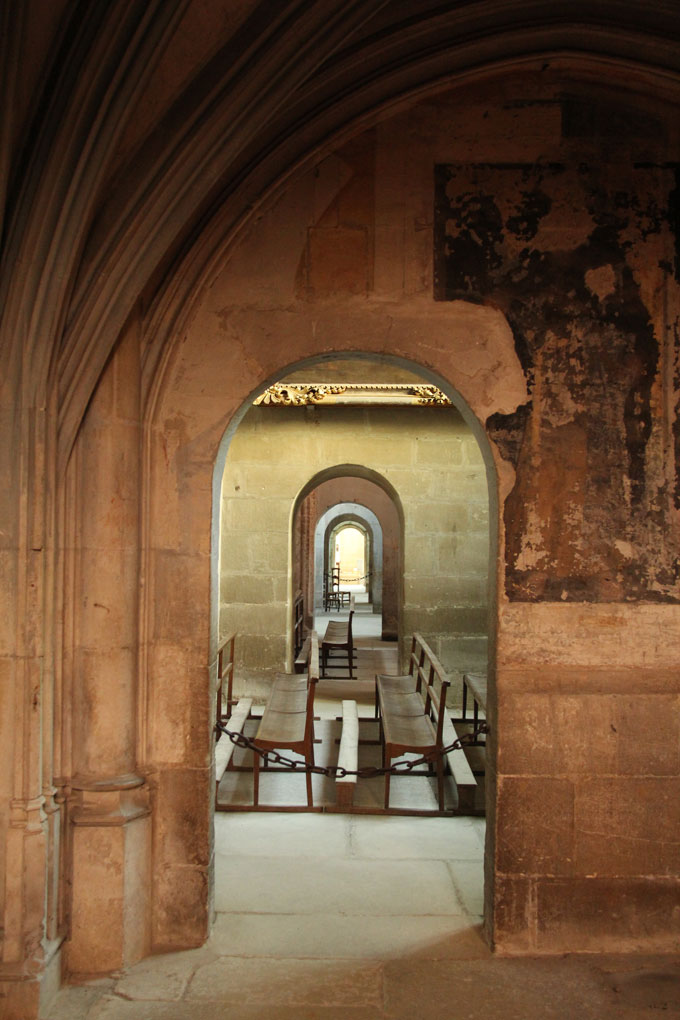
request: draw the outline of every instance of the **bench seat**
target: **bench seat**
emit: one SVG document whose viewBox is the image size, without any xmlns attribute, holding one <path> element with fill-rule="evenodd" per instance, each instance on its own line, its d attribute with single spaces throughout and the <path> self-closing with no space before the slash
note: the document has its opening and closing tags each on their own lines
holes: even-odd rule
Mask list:
<svg viewBox="0 0 680 1020">
<path fill-rule="evenodd" d="M 313 706 L 315 690 L 319 677 L 319 649 L 317 634 L 312 631 L 307 678 L 298 675 L 276 674 L 272 684 L 272 688 L 253 742 L 260 751 L 286 750 L 301 754 L 307 764 L 314 764 Z M 254 806 L 258 805 L 259 793 L 260 754 L 254 749 Z M 308 807 L 313 807 L 312 780 L 311 772 L 305 771 Z"/>
<path fill-rule="evenodd" d="M 382 716 L 387 712 L 392 716 L 418 716 L 423 714 L 423 699 L 419 691 L 404 691 L 394 690 L 391 682 L 394 678 L 387 675 L 381 675 L 376 678 L 376 683 L 379 694 L 379 701 Z"/>
<path fill-rule="evenodd" d="M 285 748 L 291 750 L 304 750 L 303 746 L 299 748 L 293 745 L 303 745 L 305 739 L 306 725 L 306 711 L 303 703 L 303 708 L 297 710 L 291 707 L 280 710 L 268 705 L 265 709 L 258 728 L 256 739 L 257 746 L 266 749 Z"/>
<path fill-rule="evenodd" d="M 436 731 L 429 717 L 424 714 L 424 707 L 419 695 L 415 695 L 420 702 L 419 711 L 401 714 L 393 714 L 388 705 L 381 703 L 381 713 L 383 737 L 385 745 L 390 748 L 390 757 L 395 757 L 404 752 L 423 754 L 435 750 L 437 746 L 437 736 Z"/>
<path fill-rule="evenodd" d="M 409 666 L 408 673 L 404 675 L 394 676 L 385 675 L 381 676 L 381 681 L 384 691 L 390 690 L 395 694 L 410 694 L 421 689 L 425 675 L 425 665 L 427 653 L 429 649 L 419 634 L 415 633 L 412 638 L 409 659 Z M 375 716 L 378 717 L 379 711 L 376 686 Z"/>
</svg>

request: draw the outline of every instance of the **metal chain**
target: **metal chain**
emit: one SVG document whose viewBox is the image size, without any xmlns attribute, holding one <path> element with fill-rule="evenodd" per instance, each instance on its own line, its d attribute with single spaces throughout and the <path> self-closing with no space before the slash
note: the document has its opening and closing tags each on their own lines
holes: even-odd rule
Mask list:
<svg viewBox="0 0 680 1020">
<path fill-rule="evenodd" d="M 230 731 L 221 723 L 217 723 L 215 728 L 229 738 L 232 743 L 244 749 L 251 750 L 262 757 L 275 763 L 298 771 L 327 776 L 335 779 L 350 776 L 361 778 L 370 778 L 402 772 L 409 772 L 419 765 L 430 764 L 437 758 L 468 745 L 474 744 L 478 735 L 490 733 L 487 721 L 483 720 L 474 727 L 472 732 L 464 734 L 449 745 L 412 760 L 402 759 L 387 767 L 366 767 L 355 770 L 350 770 L 338 765 L 321 766 L 313 765 L 301 760 L 291 759 L 274 750 L 264 750 L 258 747 L 253 739 L 238 731 Z"/>
</svg>

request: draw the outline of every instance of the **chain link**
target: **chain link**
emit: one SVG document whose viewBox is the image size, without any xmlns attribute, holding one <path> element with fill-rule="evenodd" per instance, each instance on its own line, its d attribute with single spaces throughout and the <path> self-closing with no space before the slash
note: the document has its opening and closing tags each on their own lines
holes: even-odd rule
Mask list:
<svg viewBox="0 0 680 1020">
<path fill-rule="evenodd" d="M 299 759 L 292 759 L 274 750 L 264 750 L 258 747 L 253 739 L 238 731 L 229 731 L 223 723 L 217 723 L 215 729 L 228 737 L 231 742 L 237 746 L 254 752 L 276 764 L 301 772 L 307 772 L 336 779 L 351 776 L 359 778 L 370 778 L 403 772 L 409 772 L 418 766 L 431 763 L 439 757 L 466 746 L 475 744 L 479 735 L 490 733 L 487 721 L 481 720 L 474 728 L 472 732 L 463 735 L 450 744 L 437 751 L 436 749 L 415 759 L 402 759 L 387 767 L 365 767 L 355 770 L 350 770 L 338 765 L 320 766 L 311 764 Z"/>
</svg>

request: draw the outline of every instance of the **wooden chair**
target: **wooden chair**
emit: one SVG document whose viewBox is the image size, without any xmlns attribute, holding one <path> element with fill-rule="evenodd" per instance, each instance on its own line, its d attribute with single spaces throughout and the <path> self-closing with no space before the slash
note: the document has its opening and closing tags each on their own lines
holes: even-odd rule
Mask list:
<svg viewBox="0 0 680 1020">
<path fill-rule="evenodd" d="M 354 596 L 350 598 L 349 617 L 347 621 L 336 621 L 332 620 L 328 623 L 327 628 L 321 643 L 321 657 L 322 665 L 321 676 L 326 676 L 329 659 L 334 651 L 338 651 L 347 656 L 348 664 L 349 678 L 354 680 L 353 667 L 353 659 L 354 653 L 352 627 L 352 622 L 355 609 Z"/>
</svg>

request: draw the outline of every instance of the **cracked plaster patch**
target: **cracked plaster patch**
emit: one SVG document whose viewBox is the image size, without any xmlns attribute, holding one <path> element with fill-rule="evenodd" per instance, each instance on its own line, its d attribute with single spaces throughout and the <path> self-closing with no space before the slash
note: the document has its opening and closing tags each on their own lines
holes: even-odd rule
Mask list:
<svg viewBox="0 0 680 1020">
<path fill-rule="evenodd" d="M 601 302 L 614 293 L 616 288 L 616 275 L 614 269 L 611 265 L 604 265 L 593 269 L 589 269 L 585 274 L 585 283 L 588 288 Z"/>
</svg>

